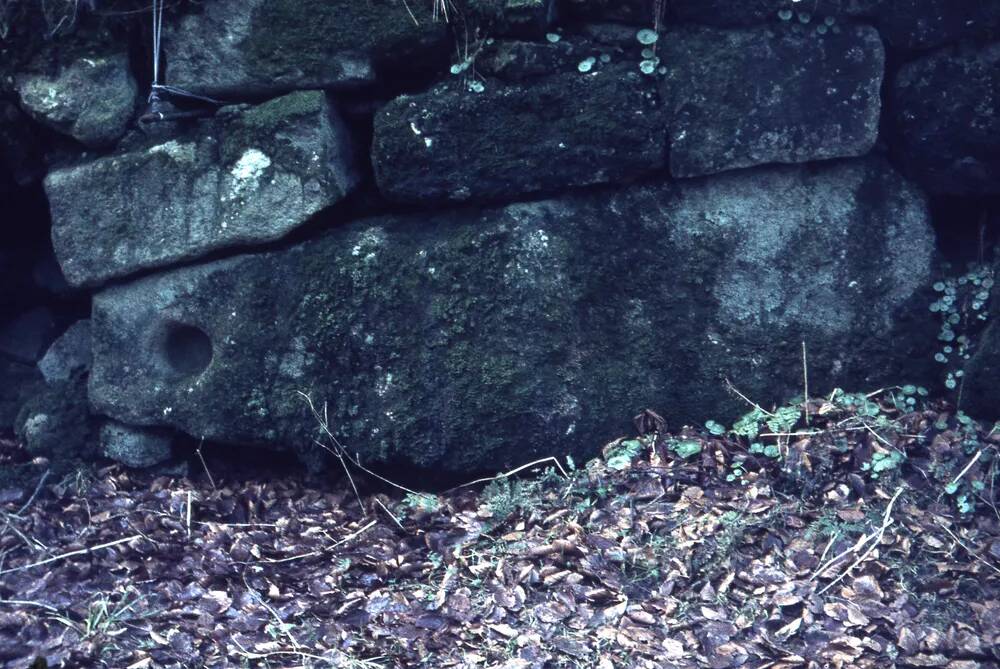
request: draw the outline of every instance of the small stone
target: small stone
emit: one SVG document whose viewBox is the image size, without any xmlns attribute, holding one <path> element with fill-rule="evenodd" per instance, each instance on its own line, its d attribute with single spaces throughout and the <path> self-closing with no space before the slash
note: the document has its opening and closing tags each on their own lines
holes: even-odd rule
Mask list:
<svg viewBox="0 0 1000 669">
<path fill-rule="evenodd" d="M 51 345 L 45 355 L 38 363 L 38 367 L 47 382 L 60 381 L 67 381 L 75 371 L 89 369 L 91 361 L 90 319 L 84 319 L 73 324 Z"/>
<path fill-rule="evenodd" d="M 123 135 L 136 107 L 138 91 L 137 85 L 130 72 L 127 54 L 121 53 L 79 58 L 53 76 L 27 74 L 17 77 L 16 86 L 23 108 L 38 121 L 62 133 L 69 135 L 89 147 L 97 148 L 112 145 Z"/>
<path fill-rule="evenodd" d="M 146 429 L 110 421 L 101 426 L 100 441 L 102 454 L 107 457 L 130 467 L 141 468 L 150 467 L 168 460 L 172 454 L 171 448 L 172 438 L 168 433 Z"/>
</svg>

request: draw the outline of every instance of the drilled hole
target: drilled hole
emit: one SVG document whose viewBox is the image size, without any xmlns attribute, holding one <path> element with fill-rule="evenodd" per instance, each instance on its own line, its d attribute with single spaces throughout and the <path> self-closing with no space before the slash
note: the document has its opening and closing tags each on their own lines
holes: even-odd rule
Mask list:
<svg viewBox="0 0 1000 669">
<path fill-rule="evenodd" d="M 211 362 L 213 354 L 212 342 L 209 336 L 202 330 L 194 326 L 179 324 L 174 324 L 168 328 L 164 342 L 164 350 L 166 362 L 173 371 L 184 376 L 189 376 L 199 374 L 205 370 Z"/>
</svg>

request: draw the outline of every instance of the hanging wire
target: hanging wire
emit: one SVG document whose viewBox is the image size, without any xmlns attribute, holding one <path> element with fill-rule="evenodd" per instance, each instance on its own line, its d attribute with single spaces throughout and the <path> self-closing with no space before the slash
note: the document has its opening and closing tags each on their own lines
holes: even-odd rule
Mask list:
<svg viewBox="0 0 1000 669">
<path fill-rule="evenodd" d="M 161 43 L 165 0 L 152 0 L 152 14 L 153 78 L 148 102 L 158 101 L 160 91 L 176 96 L 199 100 L 216 105 L 225 105 L 225 102 L 206 96 L 197 94 L 175 86 L 160 84 L 160 75 Z"/>
<path fill-rule="evenodd" d="M 160 85 L 159 76 L 159 71 L 161 40 L 163 12 L 163 6 L 164 0 L 152 0 L 152 18 L 153 24 L 152 28 L 153 48 L 153 76 L 152 87 L 154 90 Z"/>
</svg>

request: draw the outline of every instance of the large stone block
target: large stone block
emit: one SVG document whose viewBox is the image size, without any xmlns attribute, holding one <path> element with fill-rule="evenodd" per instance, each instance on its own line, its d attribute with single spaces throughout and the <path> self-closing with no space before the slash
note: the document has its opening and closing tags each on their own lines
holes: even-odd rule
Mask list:
<svg viewBox="0 0 1000 669">
<path fill-rule="evenodd" d="M 741 0 L 737 3 L 730 0 L 671 0 L 670 5 L 671 18 L 681 21 L 723 27 L 749 26 L 770 23 L 792 22 L 812 30 L 829 18 L 835 22 L 848 21 L 853 18 L 871 16 L 880 5 L 885 4 L 887 0 L 814 0 L 797 4 L 788 0 Z"/>
<path fill-rule="evenodd" d="M 38 362 L 37 366 L 48 384 L 60 381 L 69 381 L 75 373 L 89 370 L 91 362 L 91 332 L 89 319 L 84 319 L 74 323 L 53 342 L 44 355 Z"/>
<path fill-rule="evenodd" d="M 859 20 L 873 22 L 891 47 L 906 52 L 932 48 L 967 38 L 983 38 L 995 33 L 1000 26 L 1000 4 L 994 0 L 811 0 L 807 2 L 792 2 L 780 0 L 670 0 L 667 21 L 689 22 L 720 27 L 743 27 L 769 24 L 775 26 L 786 24 L 803 31 L 833 31 Z M 655 0 L 644 0 L 651 8 L 637 13 L 649 26 Z M 579 4 L 598 6 L 607 0 L 566 0 L 570 5 Z M 638 0 L 629 0 L 624 7 Z"/>
<path fill-rule="evenodd" d="M 867 26 L 850 26 L 823 35 L 780 27 L 724 30 L 692 27 L 672 29 L 659 38 L 660 55 L 667 70 L 662 85 L 670 119 L 670 170 L 677 177 L 689 177 L 768 163 L 793 163 L 863 155 L 871 149 L 876 139 L 881 108 L 880 91 L 884 66 L 884 50 L 877 31 Z"/>
<path fill-rule="evenodd" d="M 483 35 L 495 36 L 533 38 L 538 39 L 543 36 L 556 17 L 557 9 L 557 0 L 468 0 L 465 8 Z"/>
<path fill-rule="evenodd" d="M 167 79 L 172 84 L 197 93 L 242 101 L 257 95 L 317 88 L 350 88 L 373 83 L 380 69 L 401 73 L 424 69 L 447 53 L 447 24 L 432 17 L 432 3 L 388 0 L 213 0 L 166 29 L 164 45 L 168 66 Z"/>
<path fill-rule="evenodd" d="M 389 198 L 406 201 L 515 199 L 522 195 L 594 184 L 626 181 L 665 167 L 666 154 L 663 110 L 656 87 L 635 68 L 622 66 L 601 67 L 590 58 L 593 71 L 581 72 L 576 69 L 519 86 L 490 81 L 482 92 L 471 91 L 461 80 L 441 85 L 424 94 L 399 96 L 376 114 L 372 155 L 378 187 Z"/>
<path fill-rule="evenodd" d="M 239 444 L 309 447 L 317 425 L 298 392 L 309 393 L 319 410 L 327 404 L 330 428 L 350 451 L 370 460 L 402 462 L 458 472 L 523 463 L 542 454 L 587 455 L 595 445 L 628 431 L 628 418 L 643 408 L 660 409 L 671 423 L 731 418 L 746 409 L 725 390 L 724 377 L 764 405 L 801 392 L 802 343 L 808 348 L 810 385 L 814 392 L 898 382 L 903 365 L 919 380 L 921 359 L 930 367 L 935 331 L 925 304 L 934 243 L 922 194 L 881 162 L 865 160 L 807 167 L 781 166 L 729 173 L 713 178 L 632 186 L 623 190 L 489 209 L 476 208 L 360 220 L 329 231 L 308 244 L 173 270 L 106 289 L 95 296 L 92 321 L 94 353 L 89 392 L 96 409 L 126 424 L 172 426 L 197 437 Z"/>
<path fill-rule="evenodd" d="M 36 120 L 79 141 L 89 147 L 102 147 L 114 144 L 124 133 L 138 103 L 138 89 L 129 67 L 128 57 L 125 51 L 79 58 L 53 73 L 25 73 L 17 77 L 15 86 L 20 98 L 21 106 Z"/>
<path fill-rule="evenodd" d="M 346 127 L 326 97 L 318 91 L 280 97 L 229 119 L 203 123 L 186 134 L 170 140 L 53 171 L 44 181 L 53 219 L 52 235 L 56 254 L 67 280 L 75 286 L 92 285 L 143 270 L 195 258 L 219 249 L 274 240 L 304 223 L 311 215 L 340 201 L 358 181 Z"/>
<path fill-rule="evenodd" d="M 560 0 L 560 8 L 570 18 L 589 21 L 614 21 L 649 27 L 653 26 L 658 14 L 658 5 L 664 5 L 654 0 Z"/>
<path fill-rule="evenodd" d="M 931 192 L 958 194 L 1000 194 L 1000 41 L 976 50 L 944 49 L 902 66 L 893 86 L 895 118 L 902 161 L 908 171 Z"/>
<path fill-rule="evenodd" d="M 992 33 L 995 37 L 1000 26 L 1000 2 L 994 0 L 880 0 L 875 25 L 891 47 L 908 51 L 932 48 L 967 38 L 984 38 Z"/>
</svg>

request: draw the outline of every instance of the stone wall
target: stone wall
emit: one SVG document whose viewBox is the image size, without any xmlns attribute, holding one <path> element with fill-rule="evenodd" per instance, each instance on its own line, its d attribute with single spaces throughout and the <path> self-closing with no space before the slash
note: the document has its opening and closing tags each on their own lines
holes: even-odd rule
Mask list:
<svg viewBox="0 0 1000 669">
<path fill-rule="evenodd" d="M 974 0 L 685 1 L 627 0 L 463 0 L 436 16 L 431 0 L 215 0 L 172 8 L 165 20 L 162 67 L 167 82 L 202 98 L 174 100 L 178 110 L 212 113 L 168 123 L 139 124 L 150 73 L 148 17 L 115 23 L 85 13 L 48 40 L 26 19 L 0 46 L 19 55 L 0 68 L 0 190 L 10 203 L 11 223 L 0 231 L 0 264 L 9 280 L 0 289 L 0 431 L 14 429 L 37 453 L 53 455 L 69 441 L 139 467 L 169 456 L 170 435 L 316 454 L 317 422 L 304 397 L 326 409 L 331 432 L 362 459 L 459 473 L 502 468 L 550 454 L 585 455 L 628 430 L 629 417 L 649 407 L 677 424 L 731 419 L 745 408 L 727 385 L 767 405 L 802 393 L 804 347 L 812 392 L 917 383 L 943 393 L 963 387 L 966 362 L 980 389 L 989 385 L 995 365 L 975 360 L 979 332 L 987 325 L 991 266 L 976 266 L 956 291 L 945 290 L 967 259 L 989 259 L 1000 194 L 1000 3 Z M 969 404 L 991 418 L 1000 406 L 979 396 Z"/>
</svg>

